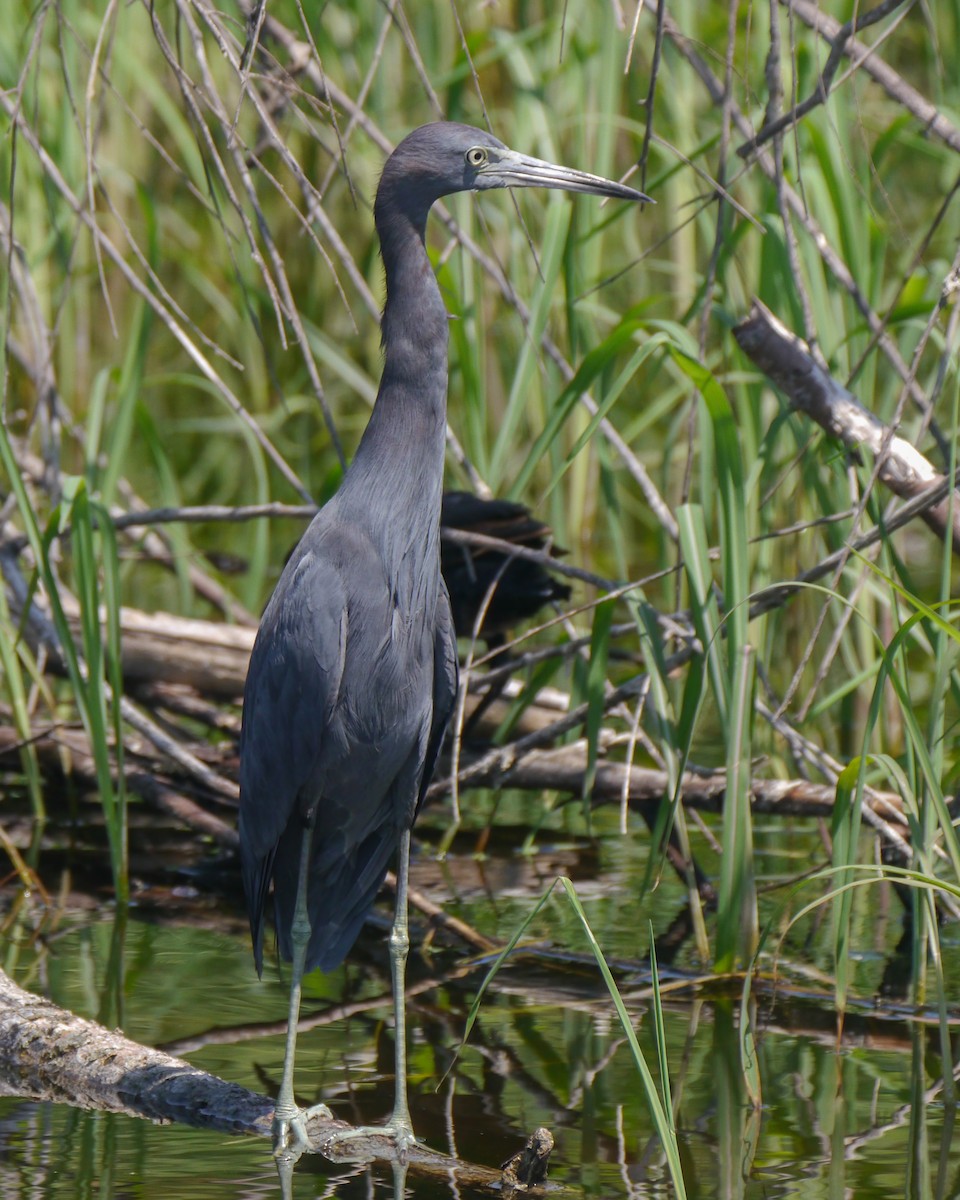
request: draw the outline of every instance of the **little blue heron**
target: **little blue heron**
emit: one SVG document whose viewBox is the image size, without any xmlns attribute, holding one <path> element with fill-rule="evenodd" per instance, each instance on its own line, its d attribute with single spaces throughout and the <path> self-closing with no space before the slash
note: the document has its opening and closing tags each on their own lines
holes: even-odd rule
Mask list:
<svg viewBox="0 0 960 1200">
<path fill-rule="evenodd" d="M 273 1128 L 275 1153 L 309 1145 L 303 1112 L 294 1099 L 293 1073 L 302 976 L 311 969 L 333 970 L 349 952 L 397 851 L 396 915 L 390 939 L 396 1046 L 395 1106 L 387 1131 L 401 1150 L 414 1139 L 406 1096 L 404 973 L 408 947 L 407 890 L 410 832 L 438 755 L 457 689 L 457 652 L 448 594 L 440 573 L 439 534 L 447 396 L 447 314 L 424 244 L 427 215 L 436 200 L 459 191 L 536 186 L 635 200 L 647 198 L 625 185 L 518 154 L 484 131 L 440 121 L 412 131 L 386 160 L 373 211 L 385 269 L 386 301 L 382 324 L 384 366 L 376 404 L 352 463 L 336 493 L 314 518 L 285 567 L 261 621 L 245 684 L 241 746 L 239 834 L 242 872 L 258 973 L 262 972 L 264 913 L 271 881 L 279 952 L 292 963 L 286 1050 Z"/>
</svg>

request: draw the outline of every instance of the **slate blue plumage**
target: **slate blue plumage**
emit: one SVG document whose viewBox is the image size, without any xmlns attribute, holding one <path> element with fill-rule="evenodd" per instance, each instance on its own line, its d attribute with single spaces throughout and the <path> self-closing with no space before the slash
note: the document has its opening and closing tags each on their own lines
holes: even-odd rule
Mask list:
<svg viewBox="0 0 960 1200">
<path fill-rule="evenodd" d="M 437 757 L 457 689 L 456 641 L 439 559 L 439 524 L 444 457 L 447 383 L 447 313 L 424 246 L 425 223 L 433 202 L 453 192 L 512 186 L 545 186 L 631 199 L 645 198 L 622 185 L 518 155 L 484 131 L 441 121 L 413 131 L 388 158 L 378 189 L 374 213 L 387 281 L 382 337 L 385 356 L 380 390 L 370 421 L 338 491 L 313 520 L 290 559 L 262 618 L 245 685 L 241 753 L 240 848 L 257 971 L 262 970 L 265 909 L 272 881 L 279 953 L 294 962 L 287 1048 L 273 1134 L 278 1155 L 294 1135 L 299 1146 L 307 1142 L 303 1115 L 293 1100 L 292 1077 L 301 975 L 315 966 L 330 971 L 348 954 L 399 846 L 397 916 L 391 941 L 397 1025 L 396 1103 L 390 1128 L 400 1144 L 413 1138 L 406 1103 L 403 1013 L 403 965 L 406 955 L 406 870 L 410 831 Z"/>
</svg>

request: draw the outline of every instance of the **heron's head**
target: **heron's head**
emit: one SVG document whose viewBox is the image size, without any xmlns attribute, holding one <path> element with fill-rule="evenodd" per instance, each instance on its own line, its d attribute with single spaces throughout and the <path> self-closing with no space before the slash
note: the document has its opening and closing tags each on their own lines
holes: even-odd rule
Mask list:
<svg viewBox="0 0 960 1200">
<path fill-rule="evenodd" d="M 629 187 L 588 173 L 557 165 L 517 153 L 483 130 L 451 122 L 435 122 L 416 129 L 400 142 L 386 163 L 378 192 L 377 208 L 388 202 L 423 217 L 435 201 L 451 193 L 513 187 L 543 187 L 644 202 L 648 197 Z"/>
</svg>

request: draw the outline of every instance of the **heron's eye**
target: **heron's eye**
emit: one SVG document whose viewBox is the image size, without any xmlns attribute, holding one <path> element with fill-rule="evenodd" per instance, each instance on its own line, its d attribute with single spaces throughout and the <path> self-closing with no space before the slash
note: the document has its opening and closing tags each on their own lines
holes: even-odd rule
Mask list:
<svg viewBox="0 0 960 1200">
<path fill-rule="evenodd" d="M 465 157 L 468 164 L 474 168 L 478 168 L 486 163 L 488 159 L 488 154 L 486 149 L 482 147 L 473 147 L 467 151 Z"/>
</svg>

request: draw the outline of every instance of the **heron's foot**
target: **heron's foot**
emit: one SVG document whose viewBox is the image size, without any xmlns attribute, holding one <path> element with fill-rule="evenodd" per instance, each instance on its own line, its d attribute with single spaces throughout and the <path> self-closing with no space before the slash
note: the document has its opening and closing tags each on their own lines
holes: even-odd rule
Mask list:
<svg viewBox="0 0 960 1200">
<path fill-rule="evenodd" d="M 325 1139 L 321 1148 L 325 1155 L 337 1154 L 347 1143 L 367 1138 L 387 1138 L 393 1141 L 398 1161 L 405 1162 L 407 1149 L 417 1144 L 410 1120 L 394 1116 L 386 1125 L 372 1126 L 359 1126 L 338 1132 Z"/>
<path fill-rule="evenodd" d="M 306 1128 L 308 1121 L 315 1116 L 333 1119 L 333 1114 L 325 1104 L 318 1104 L 304 1110 L 295 1106 L 277 1105 L 272 1123 L 273 1151 L 275 1157 L 295 1155 L 294 1161 L 305 1151 L 314 1148 Z"/>
</svg>

